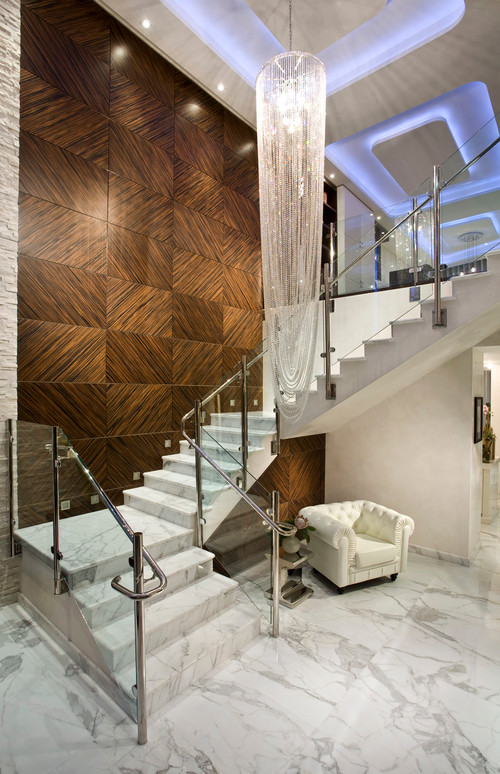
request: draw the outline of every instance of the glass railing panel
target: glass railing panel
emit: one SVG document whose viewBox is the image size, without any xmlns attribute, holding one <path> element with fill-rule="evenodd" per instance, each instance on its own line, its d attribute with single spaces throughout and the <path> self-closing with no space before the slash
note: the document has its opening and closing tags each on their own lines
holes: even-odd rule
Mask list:
<svg viewBox="0 0 500 774">
<path fill-rule="evenodd" d="M 52 427 L 18 420 L 12 420 L 13 455 L 14 507 L 15 532 L 30 527 L 51 522 L 53 514 L 52 437 Z"/>
<path fill-rule="evenodd" d="M 443 276 L 448 278 L 485 271 L 487 267 L 486 255 L 490 250 L 497 249 L 500 241 L 500 142 L 468 168 L 455 172 L 441 192 L 441 226 L 442 266 Z M 466 156 L 474 154 L 479 137 L 473 137 L 473 149 Z M 481 138 L 485 143 L 493 134 L 493 127 L 489 126 L 489 135 Z M 449 163 L 458 161 L 454 157 Z"/>
<path fill-rule="evenodd" d="M 121 575 L 121 584 L 133 591 L 134 586 L 133 575 L 129 562 L 133 550 L 132 543 L 101 498 L 91 472 L 63 432 L 59 429 L 58 440 L 60 499 L 61 519 L 59 531 L 59 543 L 62 556 L 61 571 L 69 587 L 71 594 L 88 626 L 118 690 L 123 694 L 121 703 L 126 705 L 133 715 L 137 715 L 135 686 L 136 682 L 134 604 L 132 600 L 113 588 L 110 580 Z M 142 532 L 142 526 L 137 525 L 137 530 Z M 135 531 L 133 522 L 130 527 Z"/>
<path fill-rule="evenodd" d="M 204 547 L 215 554 L 215 568 L 237 580 L 241 588 L 264 616 L 270 621 L 271 609 L 266 592 L 271 588 L 271 534 L 267 524 L 245 499 L 204 459 L 202 463 L 204 536 Z M 225 448 L 224 440 L 220 443 L 203 428 L 201 446 L 210 456 L 218 466 L 247 496 L 252 502 L 265 512 L 271 507 L 271 495 L 249 471 L 243 469 L 238 459 Z"/>
</svg>

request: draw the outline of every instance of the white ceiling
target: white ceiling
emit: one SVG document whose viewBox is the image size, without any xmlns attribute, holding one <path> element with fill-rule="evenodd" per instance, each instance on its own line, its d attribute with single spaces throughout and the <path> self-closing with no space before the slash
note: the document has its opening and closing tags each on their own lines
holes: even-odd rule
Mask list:
<svg viewBox="0 0 500 774">
<path fill-rule="evenodd" d="M 500 0 L 465 0 L 465 12 L 459 23 L 446 33 L 330 96 L 327 101 L 326 144 L 340 140 L 473 81 L 483 81 L 487 86 L 494 112 L 500 111 Z M 255 127 L 255 90 L 206 43 L 159 0 L 99 0 L 100 4 L 137 33 L 216 98 Z M 386 4 L 383 0 L 293 0 L 293 48 L 317 53 L 379 14 Z M 430 175 L 432 164 L 444 161 L 456 147 L 446 127 L 436 121 L 378 146 L 377 156 L 405 190 Z M 247 4 L 283 46 L 288 49 L 288 0 L 247 0 Z M 359 195 L 359 189 L 327 159 L 325 174 L 335 173 L 335 184 L 345 183 Z M 215 21 L 221 0 L 205 0 Z M 146 30 L 141 25 L 145 17 L 152 25 Z M 226 89 L 221 93 L 216 89 L 221 81 Z M 412 0 L 414 7 L 426 0 Z M 435 0 L 438 5 L 445 0 Z"/>
</svg>

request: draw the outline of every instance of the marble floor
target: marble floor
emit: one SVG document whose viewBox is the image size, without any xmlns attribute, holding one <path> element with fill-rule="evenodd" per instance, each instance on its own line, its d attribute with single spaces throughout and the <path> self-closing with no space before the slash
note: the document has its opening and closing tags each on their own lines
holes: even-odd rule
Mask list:
<svg viewBox="0 0 500 774">
<path fill-rule="evenodd" d="M 484 531 L 481 549 L 473 565 L 468 568 L 410 554 L 408 571 L 394 583 L 382 581 L 353 588 L 340 597 L 328 583 L 309 573 L 306 581 L 315 588 L 315 595 L 294 610 L 282 610 L 282 637 L 276 640 L 264 635 L 225 667 L 179 696 L 166 710 L 149 720 L 149 743 L 137 747 L 135 726 L 44 633 L 19 605 L 0 608 L 0 774 L 167 774 L 321 774 L 459 774 L 500 772 L 500 523 Z"/>
</svg>

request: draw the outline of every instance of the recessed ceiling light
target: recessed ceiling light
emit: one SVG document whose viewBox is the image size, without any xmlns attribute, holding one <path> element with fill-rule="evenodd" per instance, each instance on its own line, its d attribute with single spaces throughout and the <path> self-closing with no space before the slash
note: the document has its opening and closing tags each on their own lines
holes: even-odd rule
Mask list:
<svg viewBox="0 0 500 774">
<path fill-rule="evenodd" d="M 150 28 L 151 24 L 150 20 L 146 18 L 146 19 L 143 20 L 141 24 L 142 24 L 143 28 L 147 29 Z"/>
<path fill-rule="evenodd" d="M 223 83 L 219 83 L 217 88 L 220 92 L 224 91 L 225 87 Z"/>
<path fill-rule="evenodd" d="M 381 216 L 377 216 L 377 220 L 380 220 L 381 218 Z"/>
<path fill-rule="evenodd" d="M 333 173 L 332 173 L 329 175 L 330 179 L 334 179 L 335 178 L 335 174 Z"/>
</svg>

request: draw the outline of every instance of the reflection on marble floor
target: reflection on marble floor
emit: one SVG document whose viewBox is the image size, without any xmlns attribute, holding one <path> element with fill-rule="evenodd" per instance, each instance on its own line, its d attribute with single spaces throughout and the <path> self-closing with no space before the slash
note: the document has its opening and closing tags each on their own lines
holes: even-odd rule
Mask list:
<svg viewBox="0 0 500 774">
<path fill-rule="evenodd" d="M 410 553 L 408 571 L 394 583 L 382 581 L 360 585 L 339 597 L 329 583 L 308 572 L 305 581 L 316 589 L 313 597 L 294 610 L 282 609 L 282 636 L 278 641 L 264 635 L 224 668 L 178 697 L 168 708 L 150 720 L 148 745 L 137 747 L 135 727 L 42 632 L 19 605 L 0 609 L 0 694 L 2 701 L 0 740 L 0 774 L 70 774 L 110 772 L 114 774 L 318 774 L 325 771 L 340 774 L 459 774 L 500 772 L 500 524 L 486 526 L 480 552 L 471 567 L 453 565 Z"/>
</svg>

